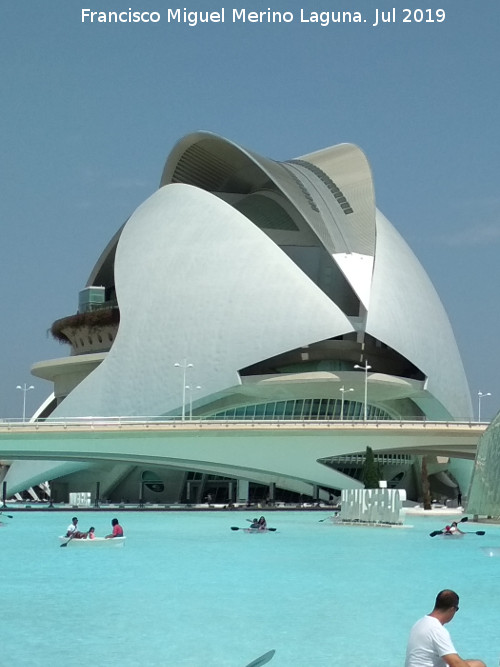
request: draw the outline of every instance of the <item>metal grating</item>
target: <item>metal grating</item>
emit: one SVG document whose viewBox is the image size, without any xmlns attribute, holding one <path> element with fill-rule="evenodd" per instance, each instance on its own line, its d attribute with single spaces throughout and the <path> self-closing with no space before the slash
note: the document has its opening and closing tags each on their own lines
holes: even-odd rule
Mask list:
<svg viewBox="0 0 500 667">
<path fill-rule="evenodd" d="M 309 170 L 313 173 L 328 187 L 343 210 L 344 214 L 348 214 L 353 213 L 353 209 L 341 190 L 324 171 L 315 165 L 306 161 L 296 159 L 288 161 L 288 163 L 302 166 Z"/>
</svg>

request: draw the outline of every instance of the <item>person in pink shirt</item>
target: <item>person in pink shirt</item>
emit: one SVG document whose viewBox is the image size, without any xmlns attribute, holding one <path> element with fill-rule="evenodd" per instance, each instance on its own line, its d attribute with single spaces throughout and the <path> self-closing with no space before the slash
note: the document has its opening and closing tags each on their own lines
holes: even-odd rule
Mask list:
<svg viewBox="0 0 500 667">
<path fill-rule="evenodd" d="M 106 538 L 110 538 L 123 537 L 123 529 L 120 525 L 117 518 L 113 518 L 111 523 L 113 528 L 111 534 L 107 535 L 106 534 Z"/>
</svg>

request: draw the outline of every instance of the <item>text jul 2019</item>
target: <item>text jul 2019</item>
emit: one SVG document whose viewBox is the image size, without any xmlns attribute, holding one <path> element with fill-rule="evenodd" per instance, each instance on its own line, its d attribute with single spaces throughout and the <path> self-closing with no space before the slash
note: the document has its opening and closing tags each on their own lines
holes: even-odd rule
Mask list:
<svg viewBox="0 0 500 667">
<path fill-rule="evenodd" d="M 360 11 L 315 11 L 300 9 L 299 14 L 289 11 L 274 11 L 269 8 L 263 11 L 248 10 L 244 8 L 228 10 L 222 8 L 218 10 L 192 11 L 185 8 L 169 8 L 163 12 L 163 16 L 158 12 L 136 11 L 131 8 L 126 11 L 98 11 L 85 8 L 81 10 L 81 22 L 86 23 L 159 23 L 162 19 L 168 23 L 184 24 L 190 27 L 212 23 L 227 23 L 273 24 L 298 22 L 326 27 L 332 24 L 355 23 L 368 23 L 374 27 L 384 24 L 401 22 L 406 23 L 441 23 L 445 21 L 446 15 L 444 9 L 404 9 L 398 10 L 394 8 L 384 11 L 374 8 L 374 13 L 369 21 Z"/>
</svg>

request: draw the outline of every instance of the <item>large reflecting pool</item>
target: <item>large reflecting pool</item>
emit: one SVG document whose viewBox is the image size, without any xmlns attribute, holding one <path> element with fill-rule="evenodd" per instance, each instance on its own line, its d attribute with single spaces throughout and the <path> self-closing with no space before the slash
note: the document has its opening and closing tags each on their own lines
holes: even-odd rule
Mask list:
<svg viewBox="0 0 500 667">
<path fill-rule="evenodd" d="M 481 657 L 489 667 L 497 667 L 500 655 L 498 624 L 500 617 L 500 558 L 486 556 L 481 546 L 500 547 L 500 526 L 463 524 L 468 531 L 486 530 L 484 537 L 473 534 L 451 542 L 428 534 L 452 518 L 406 517 L 412 528 L 395 529 L 334 526 L 321 512 L 267 512 L 268 524 L 278 531 L 254 535 L 230 528 L 247 526 L 252 512 L 117 512 L 128 538 L 123 549 L 61 548 L 58 542 L 75 512 L 32 511 L 15 513 L 0 530 L 1 599 L 2 607 L 0 667 L 26 667 L 45 663 L 55 667 L 98 666 L 243 667 L 272 648 L 277 651 L 269 667 L 386 667 L 403 667 L 407 635 L 414 620 L 431 610 L 436 593 L 443 588 L 454 588 L 460 595 L 460 611 L 448 628 L 462 657 Z M 112 513 L 100 511 L 78 513 L 82 530 L 94 525 L 99 536 L 110 532 Z"/>
</svg>

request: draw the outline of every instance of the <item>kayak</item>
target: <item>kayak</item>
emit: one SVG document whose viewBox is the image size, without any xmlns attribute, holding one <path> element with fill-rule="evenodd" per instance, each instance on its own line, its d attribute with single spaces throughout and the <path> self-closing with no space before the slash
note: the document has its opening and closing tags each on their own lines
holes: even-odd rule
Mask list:
<svg viewBox="0 0 500 667">
<path fill-rule="evenodd" d="M 59 537 L 59 540 L 62 545 L 66 543 L 68 547 L 116 547 L 123 547 L 126 537 L 107 538 L 101 537 L 96 537 L 93 539 L 70 539 L 66 537 Z"/>
<path fill-rule="evenodd" d="M 430 537 L 440 537 L 450 541 L 458 538 L 462 538 L 466 535 L 473 535 L 484 536 L 486 531 L 482 530 L 477 531 L 457 532 L 448 532 L 437 530 L 430 533 Z"/>
<path fill-rule="evenodd" d="M 231 530 L 236 531 L 242 530 L 240 531 L 247 533 L 259 533 L 276 532 L 277 530 L 278 529 L 272 527 L 268 527 L 264 529 L 248 527 L 242 528 L 235 526 L 231 526 Z"/>
<path fill-rule="evenodd" d="M 262 529 L 258 528 L 254 528 L 248 527 L 249 528 L 244 528 L 243 531 L 247 533 L 252 533 L 258 534 L 270 532 L 274 532 L 277 530 L 274 528 L 266 528 Z"/>
</svg>

